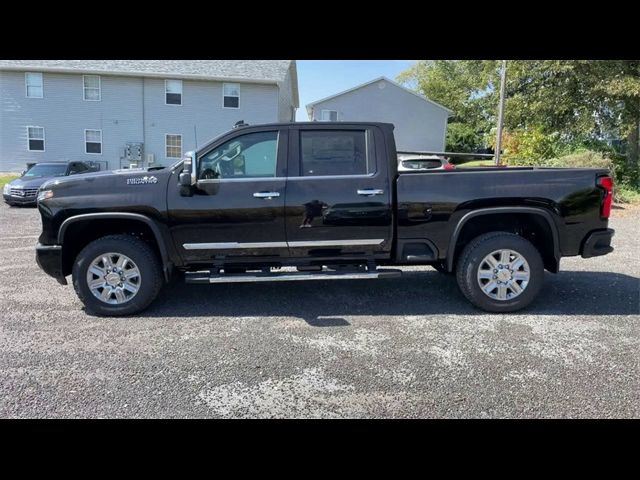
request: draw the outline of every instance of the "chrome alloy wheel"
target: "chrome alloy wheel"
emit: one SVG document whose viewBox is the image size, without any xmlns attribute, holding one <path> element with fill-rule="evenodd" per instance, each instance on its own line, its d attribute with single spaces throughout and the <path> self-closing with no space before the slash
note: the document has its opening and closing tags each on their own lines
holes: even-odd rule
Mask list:
<svg viewBox="0 0 640 480">
<path fill-rule="evenodd" d="M 530 269 L 529 265 L 523 256 L 516 251 L 507 249 L 494 251 L 485 257 L 480 264 L 477 274 L 477 279 L 481 289 L 487 296 L 495 300 L 504 301 L 510 300 L 516 298 L 526 289 L 530 279 Z"/>
<path fill-rule="evenodd" d="M 141 274 L 136 264 L 128 257 L 119 253 L 109 252 L 96 257 L 91 263 L 88 269 L 86 280 L 90 290 L 94 296 L 103 302 L 109 304 L 122 304 L 129 301 L 136 295 L 140 288 L 141 282 Z"/>
</svg>

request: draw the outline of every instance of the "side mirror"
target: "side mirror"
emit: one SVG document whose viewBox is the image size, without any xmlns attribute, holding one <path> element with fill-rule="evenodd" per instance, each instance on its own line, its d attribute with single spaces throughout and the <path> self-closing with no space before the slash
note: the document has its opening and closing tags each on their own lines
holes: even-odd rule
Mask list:
<svg viewBox="0 0 640 480">
<path fill-rule="evenodd" d="M 179 176 L 178 183 L 180 187 L 180 194 L 183 196 L 192 196 L 196 182 L 197 162 L 195 152 L 190 151 L 185 154 L 183 162 L 183 170 Z"/>
<path fill-rule="evenodd" d="M 28 170 L 22 170 L 21 174 L 20 175 L 20 176 L 24 176 L 27 171 Z"/>
<path fill-rule="evenodd" d="M 196 183 L 196 179 L 198 167 L 196 154 L 194 151 L 190 151 L 185 154 L 183 165 L 183 171 L 180 176 L 180 185 L 185 186 L 194 186 Z"/>
<path fill-rule="evenodd" d="M 179 176 L 179 185 L 184 187 L 188 187 L 192 185 L 191 182 L 191 173 L 182 171 Z"/>
</svg>

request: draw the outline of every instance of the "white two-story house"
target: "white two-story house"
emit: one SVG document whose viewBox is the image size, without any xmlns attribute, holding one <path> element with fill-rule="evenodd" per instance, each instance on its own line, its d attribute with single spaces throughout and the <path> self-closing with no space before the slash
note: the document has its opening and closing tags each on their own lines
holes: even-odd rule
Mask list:
<svg viewBox="0 0 640 480">
<path fill-rule="evenodd" d="M 192 150 L 231 128 L 240 120 L 250 124 L 293 121 L 298 103 L 296 62 L 291 60 L 260 61 L 197 60 L 0 60 L 0 171 L 22 170 L 30 162 L 83 160 L 95 162 L 103 169 L 171 164 L 181 157 L 185 151 Z"/>
</svg>

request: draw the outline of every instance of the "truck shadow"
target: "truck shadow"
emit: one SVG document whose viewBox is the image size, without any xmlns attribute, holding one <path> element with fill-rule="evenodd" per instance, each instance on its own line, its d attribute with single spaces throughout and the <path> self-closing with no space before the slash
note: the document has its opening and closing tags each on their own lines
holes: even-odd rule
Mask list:
<svg viewBox="0 0 640 480">
<path fill-rule="evenodd" d="M 459 291 L 454 276 L 428 271 L 405 271 L 401 278 L 374 281 L 356 280 L 200 285 L 185 285 L 178 279 L 162 291 L 157 301 L 138 317 L 154 318 L 167 317 L 250 317 L 263 316 L 284 317 L 289 316 L 301 318 L 313 327 L 334 327 L 351 325 L 344 317 L 355 316 L 392 316 L 448 314 L 479 315 L 487 314 L 469 304 Z M 603 272 L 566 271 L 556 275 L 546 273 L 543 289 L 533 305 L 522 311 L 507 315 L 626 315 L 639 314 L 640 279 L 623 274 Z"/>
</svg>

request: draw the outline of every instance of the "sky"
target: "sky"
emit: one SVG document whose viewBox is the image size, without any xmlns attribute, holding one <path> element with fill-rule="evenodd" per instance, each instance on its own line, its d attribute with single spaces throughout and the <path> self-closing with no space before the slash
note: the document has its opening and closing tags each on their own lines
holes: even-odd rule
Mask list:
<svg viewBox="0 0 640 480">
<path fill-rule="evenodd" d="M 397 75 L 415 63 L 415 60 L 298 60 L 297 64 L 300 105 L 296 117 L 296 121 L 309 121 L 305 108 L 307 104 L 349 89 L 383 75 L 395 81 Z"/>
</svg>

